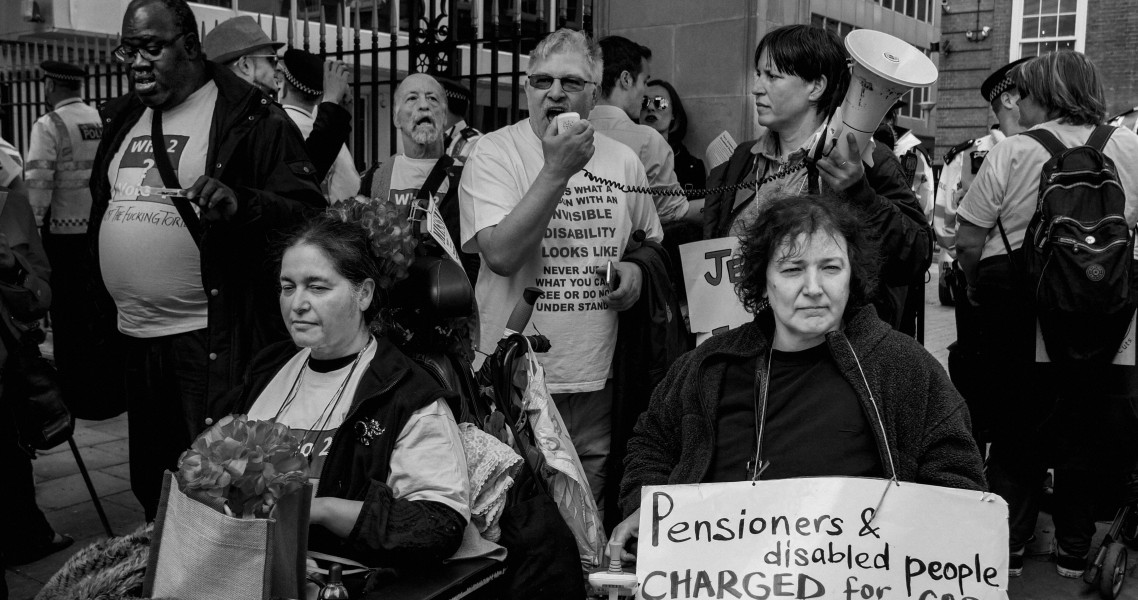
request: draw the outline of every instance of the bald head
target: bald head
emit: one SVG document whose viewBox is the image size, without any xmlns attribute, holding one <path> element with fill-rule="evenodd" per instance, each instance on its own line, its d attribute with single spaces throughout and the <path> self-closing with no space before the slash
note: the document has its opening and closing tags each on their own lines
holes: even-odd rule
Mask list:
<svg viewBox="0 0 1138 600">
<path fill-rule="evenodd" d="M 408 156 L 414 156 L 422 152 L 425 157 L 434 155 L 441 156 L 446 119 L 446 105 L 445 92 L 441 84 L 428 74 L 411 74 L 399 85 L 395 93 L 395 113 L 394 122 L 403 134 L 405 149 Z"/>
</svg>

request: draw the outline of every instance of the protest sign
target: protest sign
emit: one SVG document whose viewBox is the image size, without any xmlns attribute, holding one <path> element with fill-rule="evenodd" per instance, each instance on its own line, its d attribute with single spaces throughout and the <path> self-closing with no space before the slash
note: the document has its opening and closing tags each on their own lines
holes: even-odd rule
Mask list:
<svg viewBox="0 0 1138 600">
<path fill-rule="evenodd" d="M 979 600 L 1007 598 L 1008 545 L 1007 504 L 994 494 L 867 478 L 819 477 L 768 481 L 645 487 L 642 492 L 637 567 L 640 599 L 657 600 L 684 598 L 711 598 L 881 600 Z"/>
<path fill-rule="evenodd" d="M 741 275 L 742 262 L 738 255 L 739 242 L 737 237 L 726 237 L 680 245 L 681 261 L 688 301 L 690 328 L 693 333 L 718 333 L 750 322 L 754 318 L 744 308 L 735 291 L 735 285 Z"/>
</svg>

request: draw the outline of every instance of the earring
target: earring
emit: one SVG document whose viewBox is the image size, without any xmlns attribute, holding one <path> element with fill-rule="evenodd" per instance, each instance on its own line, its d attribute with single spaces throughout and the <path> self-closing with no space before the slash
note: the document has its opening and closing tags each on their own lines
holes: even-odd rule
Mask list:
<svg viewBox="0 0 1138 600">
<path fill-rule="evenodd" d="M 767 297 L 762 297 L 759 301 L 754 312 L 759 313 L 764 312 L 770 308 L 770 303 Z"/>
</svg>

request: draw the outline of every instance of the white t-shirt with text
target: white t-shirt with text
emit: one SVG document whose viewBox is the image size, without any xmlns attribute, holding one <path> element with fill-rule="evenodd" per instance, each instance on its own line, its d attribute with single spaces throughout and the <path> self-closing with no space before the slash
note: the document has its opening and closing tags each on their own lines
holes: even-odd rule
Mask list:
<svg viewBox="0 0 1138 600">
<path fill-rule="evenodd" d="M 515 274 L 507 278 L 494 273 L 483 260 L 475 289 L 481 329 L 480 350 L 491 354 L 502 335 L 509 315 L 526 287 L 535 286 L 546 292 L 537 302 L 525 334 L 541 333 L 549 338 L 553 348 L 541 357 L 550 393 L 590 392 L 602 389 L 609 375 L 617 333 L 617 315 L 606 303 L 607 292 L 603 274 L 607 263 L 620 261 L 634 232 L 642 229 L 649 240 L 662 240 L 661 226 L 651 196 L 641 193 L 625 193 L 616 188 L 589 180 L 582 171 L 571 177 L 552 219 L 545 228 L 545 239 Z M 544 165 L 543 148 L 528 119 L 483 136 L 465 165 L 459 191 L 462 247 L 466 252 L 479 252 L 476 233 L 501 222 L 522 200 Z M 599 133 L 594 136 L 595 153 L 584 169 L 602 178 L 633 186 L 648 186 L 643 164 L 628 147 Z"/>
<path fill-rule="evenodd" d="M 172 335 L 207 327 L 207 299 L 202 282 L 199 250 L 172 201 L 166 196 L 140 194 L 142 186 L 166 187 L 155 164 L 151 136 L 153 111 L 148 107 L 125 137 L 110 163 L 108 175 L 111 186 L 111 197 L 99 231 L 99 258 L 104 282 L 118 309 L 118 328 L 126 335 L 142 338 Z M 164 112 L 162 122 L 168 157 L 182 189 L 189 188 L 204 174 L 213 115 L 218 91 L 215 83 L 210 81 L 177 106 Z"/>
</svg>

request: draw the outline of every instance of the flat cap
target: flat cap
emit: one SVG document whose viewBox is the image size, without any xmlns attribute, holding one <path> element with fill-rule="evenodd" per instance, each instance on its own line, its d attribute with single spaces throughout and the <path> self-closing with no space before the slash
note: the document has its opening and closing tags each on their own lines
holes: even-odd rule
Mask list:
<svg viewBox="0 0 1138 600">
<path fill-rule="evenodd" d="M 1011 71 L 1020 64 L 1035 57 L 1024 57 L 1008 64 L 995 71 L 985 79 L 981 86 L 981 94 L 987 102 L 991 102 L 997 97 L 1005 91 L 1014 86 L 1014 82 L 1011 78 Z"/>
<path fill-rule="evenodd" d="M 323 61 L 319 56 L 299 49 L 291 48 L 285 52 L 280 67 L 280 73 L 291 85 L 303 93 L 312 96 L 317 96 L 323 94 Z"/>
<path fill-rule="evenodd" d="M 219 24 L 204 37 L 203 44 L 203 49 L 208 59 L 215 62 L 224 64 L 251 53 L 255 50 L 263 48 L 271 48 L 273 53 L 278 49 L 284 46 L 285 42 L 275 42 L 269 38 L 261 27 L 251 16 L 245 15 L 229 19 Z"/>
<path fill-rule="evenodd" d="M 76 65 L 58 61 L 50 60 L 41 62 L 40 67 L 44 73 L 44 77 L 63 81 L 74 82 L 83 81 L 86 77 L 86 72 L 84 68 Z"/>
</svg>

